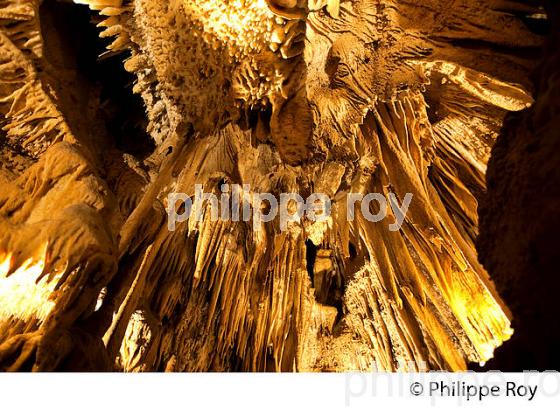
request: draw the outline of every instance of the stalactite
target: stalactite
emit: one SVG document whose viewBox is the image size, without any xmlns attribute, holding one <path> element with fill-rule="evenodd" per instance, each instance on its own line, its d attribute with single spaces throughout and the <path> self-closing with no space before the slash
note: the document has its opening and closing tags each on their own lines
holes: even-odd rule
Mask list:
<svg viewBox="0 0 560 410">
<path fill-rule="evenodd" d="M 33 291 L 28 303 L 46 299 L 49 303 L 28 309 L 0 307 L 0 368 L 12 370 L 116 369 L 126 371 L 302 371 L 466 369 L 470 362 L 485 363 L 511 334 L 510 315 L 476 256 L 474 241 L 478 233 L 477 201 L 485 190 L 485 174 L 489 153 L 507 112 L 525 109 L 533 103 L 529 74 L 534 65 L 527 51 L 537 51 L 542 39 L 524 26 L 517 14 L 538 12 L 538 6 L 499 0 L 426 1 L 421 7 L 413 1 L 341 0 L 193 0 L 75 0 L 97 13 L 102 38 L 111 38 L 106 54 L 121 58 L 125 69 L 135 76 L 134 90 L 145 103 L 148 132 L 157 145 L 147 158 L 134 158 L 112 150 L 107 160 L 95 148 L 103 145 L 95 134 L 71 129 L 61 110 L 66 109 L 38 68 L 49 64 L 42 54 L 34 1 L 10 0 L 0 6 L 0 20 L 26 22 L 13 26 L 0 24 L 0 152 L 3 158 L 24 158 L 0 165 L 0 302 L 19 297 L 13 289 L 20 275 Z M 200 221 L 192 217 L 170 232 L 165 219 L 169 193 L 180 192 L 193 198 L 196 184 L 220 196 L 222 184 L 251 186 L 243 202 L 255 206 L 253 193 L 326 194 L 332 202 L 331 214 L 325 221 L 291 221 L 284 230 L 277 220 L 253 226 L 253 221 L 212 220 L 208 204 Z M 346 197 L 351 193 L 394 195 L 401 203 L 408 192 L 414 197 L 398 231 L 388 229 L 399 218 L 389 206 L 387 219 L 373 224 L 358 210 L 353 221 L 347 220 Z M 80 351 L 94 351 L 89 362 L 75 360 Z M 35 273 L 46 280 L 34 283 Z"/>
</svg>

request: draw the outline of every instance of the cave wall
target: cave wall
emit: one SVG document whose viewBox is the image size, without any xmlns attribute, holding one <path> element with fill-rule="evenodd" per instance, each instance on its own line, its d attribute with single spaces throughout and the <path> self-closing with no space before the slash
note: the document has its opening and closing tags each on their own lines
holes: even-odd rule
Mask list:
<svg viewBox="0 0 560 410">
<path fill-rule="evenodd" d="M 534 76 L 536 102 L 532 107 L 520 112 L 508 114 L 502 131 L 493 149 L 487 172 L 487 193 L 480 205 L 480 235 L 478 241 L 479 258 L 489 272 L 501 294 L 512 311 L 515 332 L 511 340 L 495 353 L 495 357 L 489 364 L 489 368 L 512 371 L 560 369 L 560 352 L 557 347 L 560 334 L 557 290 L 560 284 L 560 250 L 558 239 L 560 228 L 560 112 L 560 51 L 558 47 L 560 40 L 560 4 L 552 0 L 548 6 L 550 33 L 543 60 Z"/>
</svg>

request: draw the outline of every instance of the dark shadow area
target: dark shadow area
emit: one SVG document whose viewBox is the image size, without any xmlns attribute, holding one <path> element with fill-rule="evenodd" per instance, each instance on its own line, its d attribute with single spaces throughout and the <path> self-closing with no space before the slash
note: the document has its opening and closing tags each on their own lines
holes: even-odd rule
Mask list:
<svg viewBox="0 0 560 410">
<path fill-rule="evenodd" d="M 560 230 L 560 136 L 560 99 L 560 52 L 558 48 L 560 41 L 560 3 L 551 1 L 548 8 L 550 21 L 550 32 L 543 59 L 533 78 L 535 83 L 535 104 L 529 109 L 508 115 L 500 135 L 492 151 L 487 174 L 487 193 L 479 206 L 480 230 L 477 246 L 479 258 L 496 284 L 498 291 L 512 312 L 514 333 L 511 339 L 495 351 L 495 356 L 483 370 L 519 371 L 526 370 L 560 370 L 560 351 L 557 346 L 560 335 L 560 321 L 558 315 L 558 290 L 560 286 L 560 249 L 558 237 Z M 472 370 L 482 370 L 474 365 Z"/>
<path fill-rule="evenodd" d="M 47 60 L 55 66 L 76 72 L 77 77 L 75 86 L 84 90 L 95 89 L 96 102 L 91 92 L 87 99 L 88 105 L 98 104 L 98 117 L 117 149 L 142 159 L 154 150 L 153 141 L 146 132 L 146 117 L 143 102 L 140 96 L 132 93 L 134 76 L 124 70 L 123 61 L 128 57 L 128 53 L 106 54 L 107 48 L 114 38 L 100 39 L 99 34 L 102 29 L 95 26 L 102 20 L 85 6 L 51 0 L 46 0 L 39 8 Z M 83 115 L 88 107 L 74 110 Z"/>
</svg>

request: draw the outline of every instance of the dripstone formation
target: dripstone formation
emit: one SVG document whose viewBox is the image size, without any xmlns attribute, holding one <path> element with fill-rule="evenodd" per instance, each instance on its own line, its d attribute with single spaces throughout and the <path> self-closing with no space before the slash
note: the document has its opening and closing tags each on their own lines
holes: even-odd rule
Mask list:
<svg viewBox="0 0 560 410">
<path fill-rule="evenodd" d="M 240 371 L 459 370 L 490 360 L 495 349 L 512 336 L 511 316 L 478 258 L 474 244 L 478 231 L 477 205 L 486 188 L 485 173 L 491 150 L 507 114 L 533 105 L 533 83 L 530 78 L 544 39 L 536 27 L 547 18 L 544 8 L 531 1 L 495 0 L 77 0 L 78 6 L 39 0 L 0 0 L 0 368 L 4 370 Z M 193 196 L 196 183 L 219 196 L 222 184 L 249 185 L 251 192 L 296 193 L 305 198 L 316 192 L 326 194 L 332 202 L 331 215 L 324 221 L 294 220 L 284 231 L 276 220 L 253 228 L 252 221 L 212 220 L 208 203 L 200 220 L 190 219 L 171 231 L 167 227 L 168 193 L 180 192 Z M 140 97 L 146 111 L 138 118 L 126 117 L 150 136 L 143 155 L 128 152 L 122 143 L 128 128 L 109 129 L 103 94 L 72 59 L 76 52 L 64 48 L 73 32 L 80 33 L 92 28 L 56 18 L 59 8 L 84 10 L 86 4 L 102 38 L 110 39 L 101 59 L 117 59 L 134 80 L 128 91 Z M 345 197 L 351 193 L 395 195 L 401 203 L 408 192 L 414 195 L 400 230 L 390 231 L 394 213 L 374 224 L 358 210 L 353 221 L 348 221 Z"/>
</svg>

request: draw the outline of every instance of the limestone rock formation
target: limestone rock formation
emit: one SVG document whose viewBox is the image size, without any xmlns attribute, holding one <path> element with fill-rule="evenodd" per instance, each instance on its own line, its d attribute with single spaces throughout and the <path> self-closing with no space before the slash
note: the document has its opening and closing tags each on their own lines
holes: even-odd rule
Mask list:
<svg viewBox="0 0 560 410">
<path fill-rule="evenodd" d="M 477 204 L 485 190 L 485 174 L 490 152 L 507 112 L 523 110 L 533 104 L 531 74 L 544 38 L 528 24 L 546 18 L 543 8 L 531 1 L 489 0 L 302 0 L 74 0 L 90 7 L 102 37 L 111 39 L 103 58 L 118 59 L 134 77 L 133 90 L 145 105 L 145 119 L 128 119 L 144 126 L 153 142 L 145 155 L 133 155 L 114 141 L 126 138 L 102 126 L 105 110 L 98 88 L 85 80 L 81 67 L 69 63 L 72 54 L 65 50 L 64 22 L 51 17 L 60 3 L 34 0 L 1 0 L 0 9 L 0 361 L 3 370 L 244 371 L 304 371 L 466 369 L 470 362 L 484 363 L 512 333 L 509 312 L 477 258 L 474 241 L 478 233 Z M 181 192 L 193 197 L 196 183 L 219 195 L 224 184 L 250 185 L 251 193 L 327 194 L 333 204 L 326 221 L 294 220 L 284 230 L 277 220 L 254 227 L 253 221 L 212 220 L 209 205 L 200 221 L 191 218 L 170 232 L 166 219 L 169 193 Z M 361 211 L 349 222 L 345 199 L 349 193 L 374 193 L 404 198 L 408 192 L 414 196 L 400 230 L 389 230 L 398 214 L 372 224 Z M 258 207 L 250 194 L 243 201 Z"/>
</svg>

